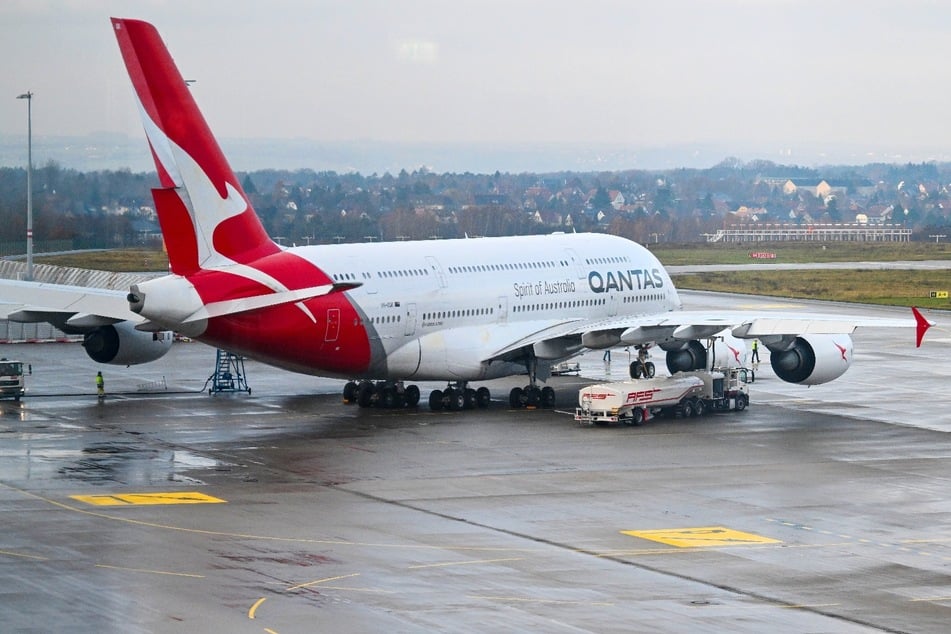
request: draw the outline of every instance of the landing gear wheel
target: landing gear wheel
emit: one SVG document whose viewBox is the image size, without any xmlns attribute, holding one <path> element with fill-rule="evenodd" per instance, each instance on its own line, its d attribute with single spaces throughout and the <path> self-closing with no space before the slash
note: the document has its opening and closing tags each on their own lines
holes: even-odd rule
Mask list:
<svg viewBox="0 0 951 634">
<path fill-rule="evenodd" d="M 529 386 L 524 389 L 526 400 L 526 407 L 534 408 L 538 406 L 541 400 L 541 390 L 535 386 Z"/>
<path fill-rule="evenodd" d="M 450 411 L 459 411 L 465 408 L 465 395 L 463 390 L 449 388 L 444 393 L 444 395 L 448 401 Z"/>
<path fill-rule="evenodd" d="M 382 392 L 380 401 L 382 407 L 389 409 L 396 407 L 398 400 L 398 396 L 393 388 L 385 387 Z"/>
<path fill-rule="evenodd" d="M 484 387 L 480 387 L 476 392 L 476 397 L 475 401 L 478 408 L 483 409 L 488 407 L 490 403 L 491 399 L 490 392 L 488 388 Z"/>
<path fill-rule="evenodd" d="M 643 374 L 645 378 L 654 378 L 656 372 L 655 363 L 648 361 L 643 366 Z"/>
<path fill-rule="evenodd" d="M 420 398 L 420 389 L 415 385 L 406 386 L 404 393 L 404 400 L 406 407 L 415 407 L 418 405 Z"/>
<path fill-rule="evenodd" d="M 544 408 L 554 408 L 555 404 L 556 397 L 554 389 L 549 386 L 547 386 L 541 389 L 541 406 Z"/>
<path fill-rule="evenodd" d="M 464 389 L 464 410 L 472 409 L 475 407 L 476 397 L 476 391 L 470 388 Z"/>
<path fill-rule="evenodd" d="M 343 391 L 343 401 L 346 403 L 352 403 L 356 400 L 358 389 L 358 385 L 355 381 L 350 381 L 345 384 Z"/>
<path fill-rule="evenodd" d="M 439 389 L 431 391 L 429 398 L 429 406 L 431 411 L 439 411 L 443 409 L 443 392 Z"/>
<path fill-rule="evenodd" d="M 638 379 L 642 377 L 643 369 L 641 363 L 637 361 L 630 363 L 629 370 L 629 374 L 632 379 Z"/>
<path fill-rule="evenodd" d="M 357 403 L 359 407 L 364 408 L 368 407 L 371 405 L 374 392 L 374 387 L 372 383 L 368 382 L 362 382 L 359 386 L 357 396 Z"/>
<path fill-rule="evenodd" d="M 520 408 L 524 406 L 525 396 L 524 391 L 520 387 L 515 387 L 510 391 L 509 400 L 510 406 L 513 408 Z"/>
</svg>

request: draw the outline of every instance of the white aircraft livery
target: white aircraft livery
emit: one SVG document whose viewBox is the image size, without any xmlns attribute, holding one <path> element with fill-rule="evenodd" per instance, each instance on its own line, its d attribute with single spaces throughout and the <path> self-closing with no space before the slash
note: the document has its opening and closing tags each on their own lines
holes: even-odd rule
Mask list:
<svg viewBox="0 0 951 634">
<path fill-rule="evenodd" d="M 323 245 L 283 248 L 270 239 L 213 136 L 155 27 L 139 20 L 111 20 L 131 80 L 159 178 L 153 196 L 169 258 L 170 274 L 134 285 L 127 294 L 98 289 L 9 281 L 0 283 L 6 318 L 19 322 L 48 321 L 67 332 L 83 334 L 87 352 L 96 362 L 126 365 L 154 360 L 168 352 L 172 330 L 216 347 L 296 372 L 347 379 L 343 396 L 364 406 L 416 406 L 421 397 L 414 380 L 446 381 L 446 388 L 429 394 L 430 408 L 462 409 L 489 405 L 488 388 L 471 389 L 470 382 L 527 373 L 527 386 L 510 391 L 511 406 L 554 406 L 555 390 L 541 386 L 555 364 L 588 349 L 659 346 L 665 351 L 670 373 L 710 367 L 710 349 L 701 342 L 717 335 L 738 358 L 748 339 L 756 338 L 771 350 L 771 364 L 778 378 L 807 385 L 831 381 L 846 371 L 852 360 L 851 334 L 857 326 L 916 327 L 918 343 L 931 323 L 914 310 L 914 319 L 885 319 L 777 312 L 715 314 L 685 311 L 667 271 L 646 248 L 623 238 L 595 233 L 386 243 Z"/>
</svg>

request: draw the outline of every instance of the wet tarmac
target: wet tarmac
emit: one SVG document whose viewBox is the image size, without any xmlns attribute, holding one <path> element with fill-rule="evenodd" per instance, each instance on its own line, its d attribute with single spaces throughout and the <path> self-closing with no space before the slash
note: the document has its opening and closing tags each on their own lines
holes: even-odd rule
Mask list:
<svg viewBox="0 0 951 634">
<path fill-rule="evenodd" d="M 491 382 L 495 400 L 488 411 L 451 412 L 364 410 L 340 403 L 341 382 L 290 374 L 248 361 L 245 371 L 252 393 L 210 395 L 202 389 L 214 366 L 214 350 L 198 344 L 176 344 L 168 357 L 152 365 L 105 369 L 107 399 L 96 401 L 93 364 L 77 344 L 5 345 L 0 354 L 33 364 L 29 395 L 20 404 L 0 400 L 0 594 L 4 631 L 189 632 L 524 632 L 946 632 L 951 618 L 951 402 L 949 394 L 951 336 L 944 324 L 916 351 L 911 334 L 866 330 L 856 334 L 856 362 L 845 376 L 829 385 L 807 388 L 784 384 L 763 367 L 751 389 L 751 409 L 684 420 L 658 419 L 642 427 L 577 427 L 569 413 L 582 377 L 557 377 L 560 410 L 511 411 L 503 399 L 519 379 Z M 773 305 L 816 308 L 804 302 L 685 293 L 689 308 Z M 609 367 L 596 352 L 582 358 L 582 374 L 595 380 L 624 378 L 624 351 L 616 351 Z M 821 304 L 822 310 L 856 311 L 856 307 Z M 870 312 L 894 315 L 894 310 L 862 307 Z"/>
</svg>

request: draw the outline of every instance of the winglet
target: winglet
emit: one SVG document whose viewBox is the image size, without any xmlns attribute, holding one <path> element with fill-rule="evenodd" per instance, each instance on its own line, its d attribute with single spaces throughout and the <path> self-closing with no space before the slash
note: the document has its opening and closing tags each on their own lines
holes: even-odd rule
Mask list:
<svg viewBox="0 0 951 634">
<path fill-rule="evenodd" d="M 920 347 L 925 333 L 934 323 L 925 318 L 916 307 L 911 307 L 916 321 L 916 347 Z"/>
</svg>

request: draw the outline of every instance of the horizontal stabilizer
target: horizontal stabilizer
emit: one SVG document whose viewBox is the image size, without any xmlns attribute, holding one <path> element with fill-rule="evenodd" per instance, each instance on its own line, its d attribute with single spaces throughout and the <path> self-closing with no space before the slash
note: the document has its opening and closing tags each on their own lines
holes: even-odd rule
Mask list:
<svg viewBox="0 0 951 634">
<path fill-rule="evenodd" d="M 81 313 L 73 316 L 66 320 L 66 325 L 76 328 L 95 328 L 103 326 L 113 325 L 125 320 L 86 313 Z"/>
<path fill-rule="evenodd" d="M 6 315 L 6 320 L 17 323 L 38 323 L 47 322 L 55 318 L 73 314 L 73 311 L 56 311 L 37 309 L 20 309 L 11 312 Z"/>
<path fill-rule="evenodd" d="M 246 312 L 258 309 L 303 301 L 335 292 L 345 291 L 358 287 L 360 283 L 340 283 L 323 285 L 290 291 L 274 293 L 211 303 L 205 305 L 181 322 L 186 324 L 208 319 Z"/>
</svg>

